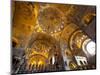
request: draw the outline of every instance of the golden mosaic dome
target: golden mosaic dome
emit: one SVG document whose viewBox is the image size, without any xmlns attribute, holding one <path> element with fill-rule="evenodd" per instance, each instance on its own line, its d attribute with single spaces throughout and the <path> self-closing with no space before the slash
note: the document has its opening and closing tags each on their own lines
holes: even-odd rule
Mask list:
<svg viewBox="0 0 100 75">
<path fill-rule="evenodd" d="M 45 8 L 44 8 L 40 10 L 38 20 L 39 24 L 43 30 L 44 31 L 48 33 L 55 33 L 62 30 L 64 27 L 65 22 L 64 21 L 64 16 L 62 12 L 58 9 L 53 7 L 47 7 Z"/>
</svg>

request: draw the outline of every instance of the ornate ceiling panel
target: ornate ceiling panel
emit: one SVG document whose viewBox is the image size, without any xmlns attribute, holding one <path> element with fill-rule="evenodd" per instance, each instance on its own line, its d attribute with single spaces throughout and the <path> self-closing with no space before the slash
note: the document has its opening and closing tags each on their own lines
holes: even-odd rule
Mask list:
<svg viewBox="0 0 100 75">
<path fill-rule="evenodd" d="M 83 43 L 86 39 L 90 39 L 86 33 L 82 30 L 82 27 L 88 27 L 90 23 L 93 19 L 95 15 L 95 12 L 92 12 L 94 8 L 93 8 L 89 6 L 66 4 L 60 4 L 46 3 L 28 2 L 24 2 L 14 1 L 12 5 L 12 41 L 14 50 L 23 49 L 24 53 L 25 51 L 25 55 L 23 58 L 25 59 L 25 63 L 23 64 L 26 64 L 25 69 L 31 71 L 33 71 L 33 67 L 35 68 L 34 72 L 40 68 L 41 68 L 39 71 L 46 67 L 49 68 L 48 71 L 51 71 L 50 67 L 54 66 L 53 67 L 52 71 L 58 70 L 65 70 L 66 67 L 69 67 L 70 71 L 72 68 L 72 70 L 77 69 L 78 65 L 77 66 L 76 62 L 73 57 L 78 55 L 85 56 L 86 56 L 84 52 L 82 51 L 82 47 Z M 65 62 L 67 62 L 67 65 L 65 65 Z M 51 63 L 53 60 L 54 64 Z M 45 67 L 40 67 L 41 65 Z M 67 68 L 66 70 L 68 70 Z M 17 48 L 19 49 L 16 49 Z"/>
</svg>

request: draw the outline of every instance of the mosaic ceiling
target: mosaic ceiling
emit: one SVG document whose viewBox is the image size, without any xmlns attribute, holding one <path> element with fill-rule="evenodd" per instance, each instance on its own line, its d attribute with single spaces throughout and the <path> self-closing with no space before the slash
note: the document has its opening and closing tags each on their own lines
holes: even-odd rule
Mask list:
<svg viewBox="0 0 100 75">
<path fill-rule="evenodd" d="M 91 70 L 92 69 L 95 68 L 95 61 L 92 62 L 92 64 L 90 63 L 89 58 L 92 57 L 91 54 L 86 53 L 82 48 L 83 44 L 85 40 L 93 41 L 94 43 L 94 41 L 91 36 L 92 35 L 86 35 L 89 33 L 86 33 L 84 28 L 86 27 L 88 28 L 91 24 L 92 21 L 95 20 L 96 14 L 95 10 L 95 6 L 74 5 L 70 4 L 60 4 L 48 3 L 28 2 L 15 1 L 13 2 L 12 3 L 12 40 L 13 54 L 14 60 L 18 60 L 24 58 L 24 60 L 25 66 L 24 64 L 25 73 L 42 72 L 60 71 L 71 70 L 84 69 L 84 67 L 80 66 L 79 66 L 73 58 L 76 56 L 79 56 L 86 57 L 87 61 L 89 61 L 90 65 L 86 65 L 89 66 Z M 14 69 L 15 73 L 22 73 L 24 72 L 21 68 L 21 70 L 18 70 L 19 66 L 15 66 L 17 67 L 17 71 L 15 67 Z M 17 53 L 18 50 L 20 54 L 21 48 L 23 55 L 19 56 Z M 90 34 L 96 35 L 95 34 L 95 30 L 91 30 L 94 32 Z M 52 70 L 47 68 L 50 68 L 51 65 L 52 69 Z M 16 62 L 13 61 L 14 65 L 13 63 L 14 66 Z M 88 68 L 85 65 L 85 67 L 87 70 Z M 17 56 L 18 58 L 15 57 Z M 55 57 L 55 61 L 54 59 Z"/>
</svg>

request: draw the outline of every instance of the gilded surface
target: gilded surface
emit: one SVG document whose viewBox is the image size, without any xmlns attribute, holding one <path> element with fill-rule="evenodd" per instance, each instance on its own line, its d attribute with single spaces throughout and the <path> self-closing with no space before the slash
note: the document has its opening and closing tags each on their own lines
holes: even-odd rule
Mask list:
<svg viewBox="0 0 100 75">
<path fill-rule="evenodd" d="M 25 68 L 30 71 L 34 68 L 33 67 L 36 69 L 40 69 L 39 71 L 47 66 L 49 68 L 51 64 L 53 64 L 53 68 L 57 67 L 59 68 L 64 67 L 63 63 L 66 63 L 63 61 L 67 60 L 69 61 L 68 65 L 70 69 L 68 70 L 74 70 L 78 69 L 78 66 L 73 59 L 74 56 L 79 56 L 77 55 L 83 56 L 81 55 L 86 56 L 82 50 L 82 45 L 84 41 L 85 40 L 91 38 L 83 32 L 85 31 L 81 29 L 83 28 L 81 27 L 88 27 L 92 21 L 95 16 L 96 16 L 94 11 L 93 13 L 90 6 L 85 6 L 66 4 L 55 4 L 30 2 L 22 2 L 16 1 L 12 3 L 12 40 L 13 48 L 15 48 L 24 49 L 25 55 L 26 64 Z M 53 61 L 53 56 L 55 59 L 55 63 L 52 63 L 51 60 Z M 58 71 L 56 70 L 55 70 L 53 71 Z"/>
</svg>

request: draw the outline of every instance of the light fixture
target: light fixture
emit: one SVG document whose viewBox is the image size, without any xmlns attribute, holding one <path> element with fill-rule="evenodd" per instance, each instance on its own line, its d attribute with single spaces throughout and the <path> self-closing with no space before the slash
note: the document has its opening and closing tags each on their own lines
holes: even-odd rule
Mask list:
<svg viewBox="0 0 100 75">
<path fill-rule="evenodd" d="M 58 31 L 62 30 L 60 29 L 59 27 Z"/>
<path fill-rule="evenodd" d="M 61 28 L 63 28 L 63 25 L 61 25 Z"/>
<path fill-rule="evenodd" d="M 56 33 L 58 31 L 55 30 L 54 32 Z"/>
</svg>

